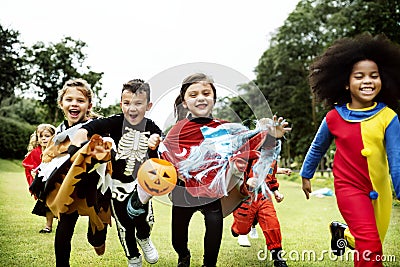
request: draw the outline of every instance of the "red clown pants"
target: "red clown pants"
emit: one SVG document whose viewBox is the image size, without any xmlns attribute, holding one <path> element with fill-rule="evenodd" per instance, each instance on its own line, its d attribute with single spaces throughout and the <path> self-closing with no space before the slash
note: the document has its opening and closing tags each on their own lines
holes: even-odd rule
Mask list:
<svg viewBox="0 0 400 267">
<path fill-rule="evenodd" d="M 244 202 L 233 212 L 234 220 L 232 227 L 232 231 L 240 235 L 245 235 L 249 233 L 251 229 L 254 219 L 257 219 L 265 237 L 266 243 L 268 250 L 278 249 L 282 247 L 281 242 L 282 238 L 281 235 L 280 226 L 273 203 L 271 197 L 268 198 L 259 193 L 256 200 L 253 201 L 249 200 Z"/>
</svg>

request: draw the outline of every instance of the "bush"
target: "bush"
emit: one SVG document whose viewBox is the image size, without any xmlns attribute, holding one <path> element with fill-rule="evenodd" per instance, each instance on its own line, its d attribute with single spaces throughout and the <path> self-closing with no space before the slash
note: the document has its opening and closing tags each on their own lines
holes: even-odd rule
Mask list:
<svg viewBox="0 0 400 267">
<path fill-rule="evenodd" d="M 34 132 L 36 127 L 28 124 L 17 121 L 15 119 L 0 117 L 0 130 L 2 137 L 0 140 L 0 157 L 4 159 L 23 159 L 27 152 L 27 146 L 29 141 L 30 135 Z"/>
</svg>

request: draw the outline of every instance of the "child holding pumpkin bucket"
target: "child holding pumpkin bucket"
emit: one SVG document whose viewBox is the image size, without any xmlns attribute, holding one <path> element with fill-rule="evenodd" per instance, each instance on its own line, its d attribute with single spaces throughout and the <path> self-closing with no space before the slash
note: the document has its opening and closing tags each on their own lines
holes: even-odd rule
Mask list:
<svg viewBox="0 0 400 267">
<path fill-rule="evenodd" d="M 141 79 L 134 79 L 123 85 L 120 105 L 122 113 L 105 118 L 101 118 L 84 125 L 76 134 L 73 140 L 73 145 L 79 146 L 91 136 L 97 134 L 104 136 L 110 136 L 118 146 L 116 156 L 112 160 L 113 171 L 112 176 L 112 212 L 118 228 L 119 238 L 128 259 L 128 267 L 142 266 L 142 257 L 138 249 L 137 244 L 141 247 L 145 260 L 151 264 L 158 262 L 158 253 L 150 238 L 151 227 L 154 221 L 151 202 L 151 195 L 145 192 L 138 183 L 136 178 L 139 167 L 147 158 L 158 158 L 157 149 L 160 140 L 161 130 L 153 121 L 145 117 L 145 113 L 153 106 L 150 100 L 150 86 Z"/>
<path fill-rule="evenodd" d="M 311 189 L 311 180 L 319 162 L 334 138 L 336 145 L 336 149 L 333 168 L 335 192 L 339 209 L 349 228 L 345 230 L 346 226 L 335 222 L 331 224 L 332 239 L 331 244 L 333 252 L 337 255 L 343 254 L 346 243 L 356 249 L 358 257 L 354 257 L 354 266 L 382 266 L 382 246 L 389 224 L 392 205 L 392 197 L 390 175 L 398 198 L 400 198 L 400 138 L 399 134 L 400 126 L 398 115 L 392 110 L 398 108 L 400 81 L 400 45 L 391 42 L 383 35 L 372 36 L 366 33 L 352 38 L 345 38 L 338 40 L 311 64 L 309 80 L 310 86 L 317 97 L 331 109 L 324 118 L 304 160 L 300 173 L 303 183 L 302 188 L 308 200 Z M 354 238 L 350 238 L 350 232 Z"/>
<path fill-rule="evenodd" d="M 219 251 L 222 237 L 223 221 L 223 216 L 219 192 L 214 192 L 208 187 L 215 178 L 215 173 L 208 173 L 204 179 L 203 184 L 202 181 L 196 183 L 195 179 L 189 179 L 183 178 L 184 174 L 179 172 L 178 167 L 178 176 L 181 178 L 172 193 L 172 244 L 178 255 L 178 266 L 182 267 L 186 266 L 190 266 L 190 252 L 187 246 L 188 240 L 188 227 L 193 214 L 197 211 L 201 211 L 204 216 L 206 230 L 204 240 L 204 251 L 203 266 L 216 266 Z M 211 78 L 202 73 L 196 73 L 185 78 L 180 89 L 180 93 L 175 102 L 175 112 L 178 121 L 170 130 L 160 146 L 159 150 L 163 158 L 177 166 L 183 161 L 187 160 L 191 153 L 191 149 L 201 144 L 204 139 L 201 127 L 206 126 L 214 129 L 223 124 L 228 123 L 227 121 L 218 120 L 213 118 L 211 113 L 216 100 L 216 89 Z M 287 124 L 283 119 L 274 117 L 274 120 L 277 124 L 275 133 L 276 137 L 280 137 L 290 128 L 284 128 Z M 193 181 L 192 185 L 189 181 Z"/>
</svg>

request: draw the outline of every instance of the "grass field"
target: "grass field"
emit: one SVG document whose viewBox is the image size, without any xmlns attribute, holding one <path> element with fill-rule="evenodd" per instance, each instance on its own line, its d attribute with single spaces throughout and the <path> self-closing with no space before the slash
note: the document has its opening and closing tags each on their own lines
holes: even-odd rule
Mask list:
<svg viewBox="0 0 400 267">
<path fill-rule="evenodd" d="M 45 218 L 30 214 L 35 202 L 29 194 L 23 170 L 18 161 L 12 161 L 0 160 L 0 266 L 37 266 L 43 267 L 55 265 L 53 248 L 54 232 L 50 234 L 39 234 L 38 231 L 44 226 Z M 337 208 L 334 197 L 305 199 L 298 180 L 291 181 L 280 179 L 280 191 L 285 194 L 285 200 L 281 203 L 275 205 L 281 225 L 283 238 L 283 246 L 289 266 L 353 266 L 352 261 L 343 256 L 338 258 L 327 252 L 329 248 L 330 240 L 328 225 L 332 220 L 342 220 Z M 71 266 L 128 266 L 122 247 L 119 243 L 115 225 L 109 228 L 106 245 L 106 253 L 101 257 L 97 256 L 92 248 L 86 240 L 87 217 L 80 217 L 73 238 L 71 258 Z M 259 239 L 249 239 L 253 245 L 249 248 L 239 247 L 237 240 L 231 236 L 230 229 L 232 221 L 232 215 L 224 219 L 224 233 L 217 266 L 272 266 L 272 262 L 265 258 L 265 243 L 261 229 L 257 226 Z M 154 199 L 155 223 L 152 234 L 153 243 L 157 246 L 160 256 L 160 260 L 155 266 L 176 266 L 177 256 L 172 247 L 170 229 L 171 207 L 162 199 Z M 400 207 L 396 204 L 393 211 L 391 223 L 384 245 L 384 255 L 396 257 L 396 262 L 386 262 L 384 266 L 400 266 L 399 235 Z M 196 213 L 190 224 L 189 246 L 192 254 L 191 266 L 201 266 L 202 262 L 204 225 L 201 213 Z M 313 189 L 332 185 L 331 178 L 313 179 Z M 151 266 L 144 262 L 143 266 Z M 57 225 L 55 220 L 53 228 Z"/>
</svg>

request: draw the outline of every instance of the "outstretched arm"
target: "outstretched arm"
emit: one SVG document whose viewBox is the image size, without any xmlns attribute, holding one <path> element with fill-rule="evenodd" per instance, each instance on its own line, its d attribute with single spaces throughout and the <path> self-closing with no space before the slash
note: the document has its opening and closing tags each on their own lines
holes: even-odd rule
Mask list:
<svg viewBox="0 0 400 267">
<path fill-rule="evenodd" d="M 280 138 L 284 136 L 284 134 L 292 130 L 292 128 L 288 127 L 289 123 L 282 117 L 280 117 L 278 118 L 275 114 L 272 119 L 272 127 L 270 127 L 270 131 L 269 134 L 276 138 Z"/>
<path fill-rule="evenodd" d="M 292 170 L 288 168 L 284 168 L 278 167 L 277 170 L 277 174 L 284 174 L 290 176 L 292 172 Z"/>
</svg>

